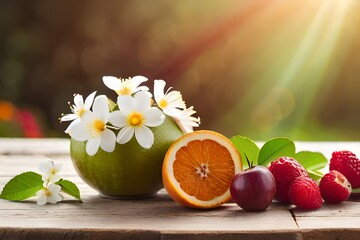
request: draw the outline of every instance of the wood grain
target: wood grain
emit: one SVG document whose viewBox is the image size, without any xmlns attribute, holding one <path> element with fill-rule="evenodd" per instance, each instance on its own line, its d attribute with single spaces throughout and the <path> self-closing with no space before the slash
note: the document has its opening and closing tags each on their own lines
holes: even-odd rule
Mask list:
<svg viewBox="0 0 360 240">
<path fill-rule="evenodd" d="M 336 205 L 324 203 L 322 207 L 315 211 L 303 211 L 296 209 L 293 210 L 293 214 L 295 215 L 296 221 L 303 234 L 305 239 L 333 239 L 335 240 L 360 239 L 360 201 L 353 199 L 352 203 L 348 201 Z"/>
<path fill-rule="evenodd" d="M 35 140 L 15 139 L 0 139 L 0 188 L 10 179 L 16 175 L 28 170 L 38 172 L 38 164 L 49 159 L 63 164 L 61 175 L 77 184 L 81 192 L 84 203 L 81 203 L 66 195 L 63 202 L 53 205 L 37 206 L 35 198 L 20 202 L 12 202 L 0 199 L 0 239 L 160 239 L 164 240 L 191 239 L 247 239 L 272 239 L 360 239 L 360 203 L 358 198 L 354 198 L 340 205 L 324 205 L 320 210 L 307 212 L 299 210 L 290 205 L 286 205 L 274 202 L 268 210 L 260 213 L 251 213 L 243 211 L 235 203 L 229 203 L 212 210 L 195 210 L 182 207 L 172 201 L 163 189 L 154 198 L 139 200 L 113 200 L 100 197 L 97 192 L 84 183 L 78 176 L 72 164 L 69 154 L 69 141 L 65 139 L 39 139 Z M 305 150 L 322 151 L 327 157 L 331 156 L 332 150 L 348 149 L 356 152 L 360 147 L 360 143 L 313 143 L 301 142 L 296 144 L 299 150 Z"/>
</svg>

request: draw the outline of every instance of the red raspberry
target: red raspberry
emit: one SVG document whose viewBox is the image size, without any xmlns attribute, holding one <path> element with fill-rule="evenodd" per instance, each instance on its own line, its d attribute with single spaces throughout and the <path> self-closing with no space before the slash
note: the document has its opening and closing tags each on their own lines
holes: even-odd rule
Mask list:
<svg viewBox="0 0 360 240">
<path fill-rule="evenodd" d="M 351 186 L 349 182 L 344 175 L 339 172 L 335 170 L 333 170 L 323 176 L 321 180 L 319 185 L 322 198 L 326 201 L 326 202 L 336 204 L 334 203 L 339 203 L 346 200 L 350 195 L 351 191 Z"/>
<path fill-rule="evenodd" d="M 321 195 L 319 188 L 314 180 L 313 180 L 309 177 L 298 177 L 292 184 L 289 191 L 289 196 L 291 203 L 292 203 L 298 207 L 298 208 L 306 210 L 311 210 L 320 208 L 322 204 L 322 200 Z"/>
<path fill-rule="evenodd" d="M 343 174 L 351 184 L 352 188 L 360 188 L 360 161 L 356 156 L 355 154 L 349 151 L 336 151 L 332 153 L 332 157 L 330 160 L 330 171 L 335 170 Z"/>
<path fill-rule="evenodd" d="M 294 159 L 289 157 L 281 157 L 271 163 L 271 164 L 268 168 L 273 175 L 275 179 L 276 183 L 276 193 L 275 198 L 281 202 L 290 202 L 289 195 L 288 196 L 290 186 L 295 179 L 302 176 L 308 176 L 308 174 L 304 168 Z"/>
</svg>

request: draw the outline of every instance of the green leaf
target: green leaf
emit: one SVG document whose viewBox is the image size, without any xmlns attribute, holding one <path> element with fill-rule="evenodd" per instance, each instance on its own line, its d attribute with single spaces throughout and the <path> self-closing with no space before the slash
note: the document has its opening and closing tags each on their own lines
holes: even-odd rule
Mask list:
<svg viewBox="0 0 360 240">
<path fill-rule="evenodd" d="M 33 172 L 25 172 L 12 178 L 4 187 L 0 196 L 1 198 L 13 201 L 18 201 L 26 199 L 31 197 L 35 195 L 37 191 L 38 191 L 43 188 L 43 181 L 41 175 L 38 174 Z"/>
<path fill-rule="evenodd" d="M 66 180 L 61 179 L 58 183 L 61 187 L 61 190 L 70 195 L 76 198 L 81 201 L 82 201 L 80 196 L 80 192 L 78 188 L 73 182 Z"/>
<path fill-rule="evenodd" d="M 316 181 L 320 180 L 323 176 L 324 174 L 322 172 L 315 170 L 307 170 L 308 173 L 311 178 Z"/>
<path fill-rule="evenodd" d="M 294 157 L 306 170 L 318 170 L 323 168 L 327 166 L 328 162 L 327 158 L 321 153 L 317 152 L 303 151 L 296 153 Z"/>
<path fill-rule="evenodd" d="M 258 165 L 266 166 L 271 162 L 276 159 L 280 157 L 286 156 L 293 157 L 295 154 L 295 147 L 294 142 L 287 138 L 274 138 L 265 143 L 261 149 L 260 150 L 258 160 Z"/>
<path fill-rule="evenodd" d="M 247 162 L 246 160 L 246 156 L 253 165 L 257 165 L 258 156 L 260 151 L 258 146 L 250 139 L 246 137 L 238 135 L 239 136 L 235 136 L 230 139 L 240 153 L 243 165 L 244 170 L 245 169 L 249 167 Z"/>
</svg>

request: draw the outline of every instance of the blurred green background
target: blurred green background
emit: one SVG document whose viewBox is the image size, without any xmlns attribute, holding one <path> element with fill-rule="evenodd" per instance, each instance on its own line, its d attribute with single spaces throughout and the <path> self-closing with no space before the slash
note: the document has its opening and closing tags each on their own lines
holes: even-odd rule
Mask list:
<svg viewBox="0 0 360 240">
<path fill-rule="evenodd" d="M 188 106 L 194 105 L 202 121 L 200 129 L 211 129 L 229 136 L 240 134 L 259 140 L 264 140 L 277 136 L 286 136 L 296 140 L 360 140 L 360 13 L 360 0 L 253 0 L 221 1 L 217 0 L 197 1 L 190 0 L 174 1 L 161 0 L 151 1 L 131 0 L 118 1 L 112 0 L 102 1 L 6 0 L 0 2 L 0 136 L 63 137 L 67 123 L 60 124 L 58 120 L 60 114 L 69 112 L 67 102 L 72 100 L 73 92 L 86 96 L 95 90 L 116 100 L 115 93 L 105 87 L 100 78 L 105 75 L 124 77 L 143 75 L 150 79 L 147 84 L 152 90 L 152 79 L 163 79 L 167 81 L 167 85 L 181 91 Z"/>
</svg>

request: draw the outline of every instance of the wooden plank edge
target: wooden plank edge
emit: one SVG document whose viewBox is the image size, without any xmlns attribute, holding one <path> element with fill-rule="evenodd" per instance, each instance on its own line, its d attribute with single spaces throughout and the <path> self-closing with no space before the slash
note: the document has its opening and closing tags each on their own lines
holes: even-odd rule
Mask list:
<svg viewBox="0 0 360 240">
<path fill-rule="evenodd" d="M 290 231 L 282 230 L 272 231 L 252 231 L 246 232 L 248 231 L 230 232 L 210 232 L 212 231 L 204 232 L 193 232 L 169 231 L 163 231 L 161 234 L 161 240 L 204 240 L 202 239 L 211 240 L 238 240 L 236 239 L 243 240 L 260 240 L 258 239 L 265 240 L 301 240 L 303 239 L 300 231 L 288 230 Z"/>
<path fill-rule="evenodd" d="M 90 240 L 121 239 L 125 239 L 134 240 L 138 239 L 149 240 L 161 240 L 161 234 L 159 231 L 145 230 L 130 230 L 98 229 L 74 229 L 40 228 L 8 228 L 0 227 L 0 239 L 25 240 L 31 240 L 48 239 L 55 240 L 59 239 L 69 240 L 67 239 Z"/>
<path fill-rule="evenodd" d="M 319 229 L 301 230 L 302 235 L 304 240 L 325 240 L 323 239 L 330 240 L 359 240 L 360 238 L 360 229 L 345 229 L 334 228 L 330 229 Z"/>
<path fill-rule="evenodd" d="M 127 239 L 136 240 L 136 239 L 147 240 L 201 240 L 205 239 L 210 240 L 226 240 L 230 239 L 234 240 L 238 239 L 245 240 L 253 240 L 257 239 L 268 240 L 301 240 L 302 238 L 301 233 L 296 231 L 272 231 L 250 232 L 201 232 L 169 231 L 141 230 L 143 229 L 123 229 L 119 230 L 115 229 L 86 229 L 88 228 L 74 229 L 48 228 L 10 228 L 0 227 L 0 239 L 9 239 L 18 240 L 25 239 L 27 240 L 50 239 L 54 240 L 59 239 L 73 239 L 86 240 L 95 239 L 99 240 L 106 239 Z"/>
</svg>

